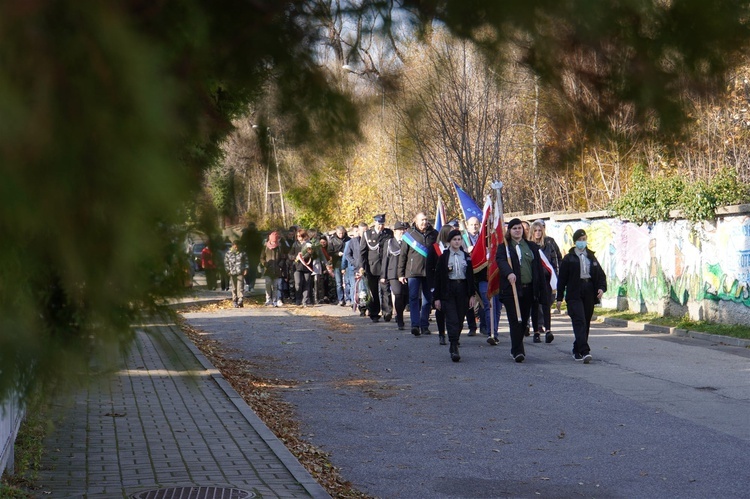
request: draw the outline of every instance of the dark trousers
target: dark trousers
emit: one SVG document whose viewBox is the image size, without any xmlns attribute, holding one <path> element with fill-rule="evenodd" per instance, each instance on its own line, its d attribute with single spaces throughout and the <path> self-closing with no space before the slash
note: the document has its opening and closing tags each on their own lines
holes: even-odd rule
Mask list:
<svg viewBox="0 0 750 499">
<path fill-rule="evenodd" d="M 366 276 L 368 289 L 369 289 L 371 298 L 368 304 L 369 317 L 374 320 L 380 317 L 381 305 L 381 299 L 379 276 L 368 274 Z"/>
<path fill-rule="evenodd" d="M 537 323 L 534 327 L 534 332 L 540 332 L 540 328 L 543 327 L 546 332 L 551 331 L 551 310 L 550 308 L 553 301 L 552 298 L 552 291 L 549 285 L 549 280 L 542 293 L 546 293 L 546 303 L 538 303 L 533 307 L 536 312 Z"/>
<path fill-rule="evenodd" d="M 575 338 L 573 346 L 573 353 L 579 353 L 585 355 L 590 353 L 590 348 L 588 344 L 588 340 L 591 320 L 596 302 L 596 291 L 591 281 L 583 281 L 581 284 L 581 295 L 580 299 L 571 299 L 569 296 L 566 301 L 569 316 L 571 320 Z"/>
<path fill-rule="evenodd" d="M 445 334 L 446 328 L 445 314 L 442 308 L 439 310 L 435 309 L 435 321 L 438 331 L 439 335 L 442 336 Z"/>
<path fill-rule="evenodd" d="M 445 314 L 443 310 L 435 310 L 435 320 L 438 330 L 439 335 L 444 335 L 446 331 L 446 319 Z M 473 308 L 467 306 L 467 310 L 465 315 L 468 326 L 470 331 L 476 330 L 476 316 Z M 462 323 L 463 325 L 463 318 Z"/>
<path fill-rule="evenodd" d="M 392 308 L 390 296 L 390 289 L 388 281 L 384 282 L 380 282 L 380 276 L 376 276 L 368 274 L 367 277 L 367 284 L 371 295 L 371 299 L 368 305 L 369 314 L 371 319 L 379 318 L 381 310 L 382 310 L 383 315 L 392 315 Z"/>
<path fill-rule="evenodd" d="M 517 315 L 513 295 L 504 295 L 503 300 L 509 325 L 511 342 L 511 355 L 514 357 L 519 354 L 525 354 L 523 340 L 525 333 L 525 329 L 531 315 L 533 303 L 533 289 L 531 285 L 522 286 L 518 286 L 519 304 L 521 314 L 520 321 Z"/>
<path fill-rule="evenodd" d="M 205 273 L 207 284 L 207 288 L 210 290 L 216 290 L 217 270 L 214 268 L 210 269 L 205 267 Z"/>
<path fill-rule="evenodd" d="M 391 290 L 390 281 L 386 279 L 385 281 L 379 281 L 380 298 L 381 304 L 381 309 L 384 316 L 392 316 L 393 312 L 393 305 L 391 295 Z"/>
<path fill-rule="evenodd" d="M 445 319 L 445 327 L 447 331 L 449 342 L 458 342 L 465 317 L 469 306 L 469 300 L 470 296 L 467 294 L 465 282 L 461 280 L 450 280 L 448 283 L 448 295 L 441 298 L 441 309 Z"/>
<path fill-rule="evenodd" d="M 473 307 L 469 307 L 466 313 L 466 321 L 470 330 L 476 330 L 477 328 L 477 319 L 476 315 L 475 310 Z"/>
<path fill-rule="evenodd" d="M 312 304 L 310 299 L 311 281 L 311 273 L 307 272 L 295 271 L 294 276 L 295 288 L 296 292 L 295 301 L 297 305 L 308 305 Z"/>
<path fill-rule="evenodd" d="M 400 282 L 398 279 L 390 279 L 389 282 L 393 296 L 396 321 L 399 326 L 404 326 L 404 313 L 408 300 L 408 287 Z"/>
</svg>

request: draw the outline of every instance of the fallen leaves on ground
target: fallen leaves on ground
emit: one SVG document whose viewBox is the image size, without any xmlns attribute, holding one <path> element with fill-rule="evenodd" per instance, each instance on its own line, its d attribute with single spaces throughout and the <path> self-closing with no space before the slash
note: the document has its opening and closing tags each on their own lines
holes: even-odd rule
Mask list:
<svg viewBox="0 0 750 499">
<path fill-rule="evenodd" d="M 227 357 L 228 351 L 216 340 L 207 339 L 205 332 L 192 327 L 184 320 L 178 320 L 181 329 L 221 373 L 225 378 L 266 425 L 332 497 L 346 499 L 350 498 L 367 499 L 372 497 L 357 490 L 341 476 L 338 469 L 331 464 L 328 454 L 305 441 L 301 438 L 299 427 L 292 405 L 283 401 L 277 391 L 297 384 L 297 381 L 263 378 L 253 374 L 253 364 L 246 360 Z M 232 307 L 222 307 L 223 303 L 197 306 L 189 311 L 209 311 Z"/>
<path fill-rule="evenodd" d="M 234 308 L 232 300 L 228 298 L 217 301 L 207 301 L 203 303 L 200 302 L 182 305 L 179 305 L 178 310 L 183 313 L 215 312 L 221 310 L 226 310 Z M 263 306 L 262 299 L 254 296 L 245 299 L 243 303 L 243 307 L 248 308 L 259 308 Z"/>
</svg>

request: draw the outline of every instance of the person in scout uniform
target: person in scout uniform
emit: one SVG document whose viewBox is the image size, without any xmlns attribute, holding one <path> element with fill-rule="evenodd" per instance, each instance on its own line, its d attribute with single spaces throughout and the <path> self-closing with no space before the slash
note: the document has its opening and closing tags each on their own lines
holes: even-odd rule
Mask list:
<svg viewBox="0 0 750 499">
<path fill-rule="evenodd" d="M 606 276 L 593 251 L 587 247 L 587 236 L 585 230 L 577 229 L 573 235 L 574 245 L 563 259 L 560 265 L 560 272 L 557 288 L 558 309 L 560 301 L 565 297 L 573 328 L 575 339 L 573 346 L 573 354 L 574 360 L 588 364 L 592 359 L 588 342 L 590 326 L 595 304 L 599 303 L 603 295 L 607 290 Z"/>
<path fill-rule="evenodd" d="M 458 347 L 459 339 L 466 313 L 469 308 L 474 306 L 474 297 L 475 291 L 471 258 L 469 254 L 463 250 L 462 246 L 464 242 L 461 232 L 454 228 L 447 236 L 448 246 L 442 253 L 438 259 L 435 269 L 434 305 L 444 315 L 446 328 L 450 345 L 449 353 L 453 362 L 458 362 L 460 358 Z"/>
<path fill-rule="evenodd" d="M 520 219 L 515 218 L 508 223 L 508 229 L 506 233 L 504 243 L 498 246 L 496 257 L 497 264 L 500 272 L 500 285 L 502 298 L 509 324 L 511 341 L 511 356 L 519 364 L 525 360 L 525 352 L 523 342 L 526 327 L 534 307 L 547 300 L 544 286 L 548 286 L 539 254 L 539 246 L 525 238 L 524 228 Z"/>
</svg>

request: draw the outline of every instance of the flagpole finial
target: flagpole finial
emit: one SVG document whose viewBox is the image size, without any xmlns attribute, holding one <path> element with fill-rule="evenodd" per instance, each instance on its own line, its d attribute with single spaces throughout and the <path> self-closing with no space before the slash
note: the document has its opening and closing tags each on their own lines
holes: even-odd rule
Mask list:
<svg viewBox="0 0 750 499">
<path fill-rule="evenodd" d="M 491 188 L 494 190 L 497 190 L 502 189 L 503 185 L 503 182 L 501 181 L 496 181 L 491 184 Z"/>
</svg>

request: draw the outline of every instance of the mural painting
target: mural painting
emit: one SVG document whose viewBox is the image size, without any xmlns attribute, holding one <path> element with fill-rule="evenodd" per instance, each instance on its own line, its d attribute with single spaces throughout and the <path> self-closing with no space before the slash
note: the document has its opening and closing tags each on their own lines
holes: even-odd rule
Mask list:
<svg viewBox="0 0 750 499">
<path fill-rule="evenodd" d="M 747 308 L 750 315 L 750 217 L 744 214 L 721 218 L 714 223 L 695 224 L 685 220 L 674 220 L 652 224 L 638 225 L 612 218 L 574 221 L 548 221 L 547 234 L 556 239 L 564 255 L 573 246 L 572 235 L 577 228 L 584 228 L 588 236 L 589 246 L 596 254 L 607 274 L 609 288 L 605 298 L 626 298 L 631 309 L 663 312 L 673 304 L 683 307 L 708 300 L 719 304 L 734 303 Z"/>
</svg>

